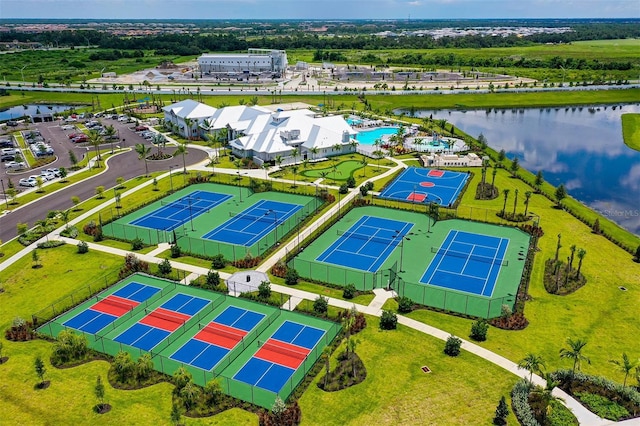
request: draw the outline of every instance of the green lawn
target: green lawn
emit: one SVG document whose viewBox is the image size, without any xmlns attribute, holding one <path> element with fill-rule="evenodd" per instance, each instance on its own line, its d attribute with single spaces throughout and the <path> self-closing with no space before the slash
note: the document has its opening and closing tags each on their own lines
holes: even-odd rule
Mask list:
<svg viewBox="0 0 640 426">
<path fill-rule="evenodd" d="M 640 151 L 640 114 L 630 114 L 622 114 L 622 119 L 623 139 L 625 144 L 636 151 Z"/>
<path fill-rule="evenodd" d="M 379 331 L 377 318 L 367 316 L 367 329 L 353 337 L 360 341 L 356 350 L 367 369 L 367 379 L 362 383 L 338 392 L 324 392 L 315 386 L 325 373 L 319 374 L 299 401 L 303 414 L 303 425 L 416 425 L 431 424 L 435 425 L 490 424 L 498 401 L 502 395 L 507 397 L 517 378 L 496 366 L 468 353 L 464 352 L 456 359 L 443 354 L 444 342 L 403 326 L 394 331 Z M 419 369 L 426 364 L 433 372 L 426 375 Z M 518 424 L 512 413 L 508 420 L 510 424 Z M 333 356 L 333 364 L 337 354 L 345 349 L 343 345 Z"/>
</svg>

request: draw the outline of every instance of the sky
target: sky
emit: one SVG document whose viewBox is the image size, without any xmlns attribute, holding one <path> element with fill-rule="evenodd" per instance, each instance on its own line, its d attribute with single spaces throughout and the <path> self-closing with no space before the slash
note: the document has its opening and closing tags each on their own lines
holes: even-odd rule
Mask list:
<svg viewBox="0 0 640 426">
<path fill-rule="evenodd" d="M 409 19 L 462 19 L 511 18 L 640 18 L 640 0 L 0 0 L 0 18 L 113 19 Z"/>
</svg>

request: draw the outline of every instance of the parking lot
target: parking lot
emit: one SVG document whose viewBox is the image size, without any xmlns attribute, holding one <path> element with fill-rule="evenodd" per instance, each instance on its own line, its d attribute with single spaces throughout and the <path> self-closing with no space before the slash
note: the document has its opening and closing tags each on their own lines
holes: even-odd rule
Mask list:
<svg viewBox="0 0 640 426">
<path fill-rule="evenodd" d="M 81 161 L 88 151 L 95 149 L 89 143 L 87 135 L 89 130 L 93 129 L 103 133 L 105 144 L 101 145 L 102 149 L 125 147 L 141 143 L 149 144 L 149 136 L 142 133 L 146 128 L 139 127 L 139 132 L 135 131 L 136 123 L 127 121 L 124 117 L 110 116 L 79 118 L 66 121 L 58 120 L 53 122 L 37 123 L 8 128 L 7 131 L 20 132 L 26 142 L 22 145 L 8 134 L 0 135 L 0 157 L 2 161 L 0 168 L 0 176 L 6 188 L 10 179 L 17 190 L 21 191 L 36 186 L 36 176 L 40 176 L 44 182 L 59 177 L 59 169 L 63 167 L 69 169 L 72 165 L 69 152 L 73 152 L 77 161 Z M 35 160 L 49 155 L 53 155 L 57 158 L 51 163 L 33 168 Z M 27 148 L 32 152 L 30 157 L 26 152 Z M 113 129 L 111 133 L 107 130 L 111 125 Z M 23 185 L 19 184 L 23 179 Z"/>
</svg>

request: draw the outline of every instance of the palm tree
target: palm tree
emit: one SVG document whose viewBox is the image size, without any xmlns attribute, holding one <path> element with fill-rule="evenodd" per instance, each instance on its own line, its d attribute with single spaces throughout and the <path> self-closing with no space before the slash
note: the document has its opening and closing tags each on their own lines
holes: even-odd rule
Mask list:
<svg viewBox="0 0 640 426">
<path fill-rule="evenodd" d="M 291 167 L 294 179 L 294 183 L 293 188 L 295 188 L 297 187 L 296 183 L 296 179 L 298 170 L 298 166 L 296 165 L 295 165 Z"/>
<path fill-rule="evenodd" d="M 558 261 L 559 257 L 559 251 L 562 246 L 561 243 L 561 234 L 560 232 L 557 236 L 558 240 L 557 241 L 557 245 L 555 254 L 554 261 Z"/>
<path fill-rule="evenodd" d="M 626 353 L 622 353 L 622 361 L 618 360 L 609 360 L 609 362 L 617 366 L 619 371 L 625 374 L 624 383 L 623 381 L 623 386 L 626 387 L 626 383 L 628 376 L 632 370 L 636 369 L 640 361 L 639 360 L 631 361 Z"/>
<path fill-rule="evenodd" d="M 64 221 L 65 225 L 65 229 L 68 229 L 68 224 L 70 213 L 70 209 L 66 209 L 68 210 L 63 210 L 59 211 L 60 218 Z"/>
<path fill-rule="evenodd" d="M 355 139 L 351 139 L 349 143 L 350 148 L 354 151 L 352 152 L 356 152 L 358 144 L 359 144 L 357 140 Z"/>
<path fill-rule="evenodd" d="M 495 188 L 495 180 L 497 173 L 497 167 L 495 164 L 492 171 L 492 181 L 491 186 Z"/>
<path fill-rule="evenodd" d="M 187 144 L 182 142 L 180 142 L 173 156 L 178 155 L 182 155 L 183 163 L 183 173 L 185 174 L 187 173 L 186 168 L 186 162 L 185 155 L 188 154 L 187 148 Z"/>
<path fill-rule="evenodd" d="M 148 156 L 150 151 L 151 151 L 151 147 L 149 147 L 141 143 L 139 143 L 135 145 L 135 151 L 138 155 L 139 160 L 144 160 L 145 170 L 145 176 L 148 176 L 149 174 L 148 170 L 147 157 Z"/>
<path fill-rule="evenodd" d="M 506 208 L 506 205 L 508 197 L 510 191 L 509 189 L 505 189 L 503 190 L 504 202 L 502 211 L 502 215 L 504 216 Z"/>
<path fill-rule="evenodd" d="M 568 264 L 569 270 L 573 269 L 573 264 L 574 256 L 577 248 L 578 247 L 574 244 L 570 246 L 570 251 L 571 253 Z"/>
<path fill-rule="evenodd" d="M 586 346 L 587 342 L 580 339 L 574 340 L 568 337 L 567 342 L 570 348 L 564 348 L 560 349 L 560 357 L 568 359 L 573 360 L 573 365 L 572 374 L 575 374 L 576 368 L 579 372 L 580 368 L 581 362 L 584 361 L 590 364 L 590 359 L 582 353 L 583 348 Z"/>
<path fill-rule="evenodd" d="M 322 355 L 323 360 L 324 358 L 326 373 L 325 371 L 324 385 L 325 389 L 327 387 L 330 370 L 330 362 L 331 350 L 330 346 L 326 346 L 323 350 Z"/>
<path fill-rule="evenodd" d="M 319 172 L 319 174 L 323 180 L 323 182 L 325 178 L 326 179 L 329 174 L 330 173 L 326 171 L 323 171 Z"/>
<path fill-rule="evenodd" d="M 531 393 L 533 398 L 539 401 L 542 411 L 540 414 L 542 418 L 542 424 L 546 424 L 546 420 L 552 412 L 552 401 L 562 401 L 562 399 L 557 397 L 552 394 L 554 388 L 559 385 L 559 382 L 554 380 L 551 374 L 547 373 L 544 377 L 546 381 L 545 387 L 537 386 L 533 389 Z"/>
<path fill-rule="evenodd" d="M 319 151 L 318 147 L 314 146 L 308 151 L 310 151 L 312 155 L 312 159 L 315 159 L 316 156 Z"/>
<path fill-rule="evenodd" d="M 157 149 L 158 158 L 162 158 L 161 152 L 161 148 L 163 148 L 166 144 L 166 140 L 164 136 L 162 134 L 158 133 L 154 133 L 152 137 L 152 142 L 156 145 Z"/>
<path fill-rule="evenodd" d="M 298 148 L 293 148 L 291 151 L 291 156 L 293 157 L 294 163 L 294 164 L 297 163 L 297 157 L 298 157 L 300 152 Z"/>
<path fill-rule="evenodd" d="M 279 167 L 280 167 L 284 159 L 283 158 L 281 155 L 277 155 L 274 160 L 275 164 Z"/>
<path fill-rule="evenodd" d="M 380 161 L 383 157 L 384 159 L 384 153 L 382 150 L 378 149 L 373 152 L 373 155 L 376 157 L 378 165 L 376 166 L 378 167 L 376 171 L 379 172 L 380 170 Z"/>
<path fill-rule="evenodd" d="M 528 353 L 523 359 L 518 362 L 518 368 L 526 370 L 530 372 L 530 376 L 529 381 L 532 382 L 532 376 L 534 373 L 541 374 L 542 370 L 545 366 L 544 362 L 542 357 L 537 355 L 533 353 Z"/>
<path fill-rule="evenodd" d="M 98 131 L 94 130 L 90 130 L 88 136 L 88 140 L 90 145 L 94 147 L 96 152 L 96 160 L 95 164 L 96 168 L 100 168 L 99 162 L 100 158 L 99 145 L 103 143 L 104 141 L 103 137 Z"/>
<path fill-rule="evenodd" d="M 361 165 L 362 163 L 363 169 L 363 177 L 366 177 L 366 168 L 368 164 L 368 162 L 367 158 L 363 156 L 363 157 L 360 162 Z"/>
<path fill-rule="evenodd" d="M 519 189 L 515 189 L 514 195 L 515 193 L 514 202 L 513 215 L 515 216 L 517 204 L 518 198 Z"/>
<path fill-rule="evenodd" d="M 267 162 L 263 162 L 261 166 L 261 167 L 265 172 L 265 180 L 268 180 L 268 176 L 269 164 Z"/>
<path fill-rule="evenodd" d="M 481 170 L 481 186 L 483 189 L 484 190 L 486 176 L 487 168 L 486 164 L 483 163 Z"/>
<path fill-rule="evenodd" d="M 192 135 L 192 130 L 193 120 L 185 117 L 184 119 L 185 127 L 186 127 L 185 132 L 185 137 L 190 140 Z"/>
<path fill-rule="evenodd" d="M 110 141 L 111 149 L 111 153 L 112 155 L 114 151 L 113 148 L 113 144 L 114 136 L 116 136 L 118 132 L 114 127 L 113 125 L 110 125 L 105 128 L 105 137 Z"/>
<path fill-rule="evenodd" d="M 526 217 L 527 215 L 530 199 L 533 193 L 531 192 L 533 191 L 526 191 L 525 194 L 525 202 L 524 200 L 525 207 L 524 216 Z"/>
<path fill-rule="evenodd" d="M 580 248 L 577 252 L 577 256 L 579 260 L 578 266 L 576 274 L 576 279 L 578 279 L 580 275 L 580 272 L 584 257 L 586 256 L 587 252 L 585 249 Z"/>
</svg>

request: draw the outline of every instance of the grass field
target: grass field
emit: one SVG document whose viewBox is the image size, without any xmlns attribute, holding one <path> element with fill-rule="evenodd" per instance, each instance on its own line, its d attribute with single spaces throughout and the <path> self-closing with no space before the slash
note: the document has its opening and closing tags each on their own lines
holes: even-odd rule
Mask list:
<svg viewBox="0 0 640 426">
<path fill-rule="evenodd" d="M 640 151 L 640 114 L 622 114 L 622 121 L 623 139 L 625 144 L 631 148 Z"/>
</svg>

